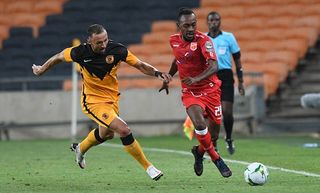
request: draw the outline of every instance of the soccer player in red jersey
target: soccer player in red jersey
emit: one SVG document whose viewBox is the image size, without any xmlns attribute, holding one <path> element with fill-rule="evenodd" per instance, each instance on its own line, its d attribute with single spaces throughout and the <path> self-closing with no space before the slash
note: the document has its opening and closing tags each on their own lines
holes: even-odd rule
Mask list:
<svg viewBox="0 0 320 193">
<path fill-rule="evenodd" d="M 207 128 L 212 124 L 219 125 L 221 124 L 221 113 L 220 88 L 221 82 L 218 78 L 216 73 L 218 69 L 216 58 L 212 42 L 208 36 L 196 30 L 196 16 L 192 10 L 185 8 L 181 8 L 177 18 L 177 25 L 180 33 L 175 34 L 170 37 L 170 44 L 172 48 L 175 59 L 172 63 L 169 73 L 172 77 L 178 70 L 181 82 L 182 90 L 182 101 L 185 108 L 195 127 L 195 131 L 196 137 L 199 142 L 199 146 L 194 146 L 191 151 L 193 154 L 195 159 L 194 168 L 195 173 L 199 176 L 202 175 L 203 169 L 203 156 L 206 151 L 213 162 L 219 170 L 223 177 L 229 177 L 233 174 L 218 153 L 214 150 L 214 146 L 211 140 L 211 135 Z M 164 82 L 160 91 L 165 89 L 168 94 L 168 84 Z"/>
</svg>

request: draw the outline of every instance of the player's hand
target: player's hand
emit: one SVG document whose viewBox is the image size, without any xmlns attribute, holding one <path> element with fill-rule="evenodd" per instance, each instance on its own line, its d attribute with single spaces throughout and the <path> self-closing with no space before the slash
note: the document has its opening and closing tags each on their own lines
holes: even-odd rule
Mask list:
<svg viewBox="0 0 320 193">
<path fill-rule="evenodd" d="M 167 85 L 170 85 L 166 82 L 164 80 L 162 86 L 159 90 L 160 93 L 162 90 L 165 90 L 167 95 L 169 94 L 169 86 Z"/>
<path fill-rule="evenodd" d="M 172 81 L 172 76 L 169 74 L 164 72 L 156 71 L 155 74 L 155 76 L 159 78 L 161 80 L 168 83 L 171 81 Z"/>
<path fill-rule="evenodd" d="M 182 82 L 188 85 L 191 85 L 197 82 L 197 79 L 190 77 L 189 77 L 182 79 Z"/>
<path fill-rule="evenodd" d="M 239 93 L 242 97 L 243 96 L 245 95 L 245 91 L 243 83 L 241 83 L 243 82 L 239 83 L 238 88 Z"/>
<path fill-rule="evenodd" d="M 33 64 L 32 67 L 33 73 L 38 76 L 42 75 L 43 73 L 43 71 L 42 66 Z"/>
</svg>

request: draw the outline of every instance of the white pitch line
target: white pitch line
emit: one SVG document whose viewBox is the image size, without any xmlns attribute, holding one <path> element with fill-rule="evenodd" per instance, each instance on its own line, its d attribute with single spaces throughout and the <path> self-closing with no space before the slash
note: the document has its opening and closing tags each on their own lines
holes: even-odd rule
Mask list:
<svg viewBox="0 0 320 193">
<path fill-rule="evenodd" d="M 283 171 L 284 172 L 298 174 L 306 176 L 316 177 L 320 177 L 320 174 L 312 173 L 304 171 L 294 170 L 283 168 L 279 167 L 271 166 L 266 165 L 268 169 Z M 146 151 L 155 152 L 172 153 L 182 155 L 186 155 L 191 156 L 193 155 L 189 152 L 185 151 L 166 149 L 154 148 L 145 148 L 144 146 L 143 150 Z M 239 164 L 243 165 L 247 165 L 246 166 L 250 164 L 250 162 L 236 160 L 224 159 L 227 162 Z M 101 145 L 109 147 L 123 148 L 123 145 L 107 143 L 106 143 L 101 144 Z M 204 156 L 204 158 L 209 159 L 210 159 L 209 156 Z"/>
</svg>

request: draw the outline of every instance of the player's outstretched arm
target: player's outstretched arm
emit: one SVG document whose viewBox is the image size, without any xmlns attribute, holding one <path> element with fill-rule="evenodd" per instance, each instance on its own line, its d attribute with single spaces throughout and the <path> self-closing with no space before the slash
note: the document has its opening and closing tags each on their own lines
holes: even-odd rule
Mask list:
<svg viewBox="0 0 320 193">
<path fill-rule="evenodd" d="M 168 83 L 172 80 L 172 76 L 170 74 L 163 72 L 158 71 L 156 68 L 149 64 L 145 62 L 139 60 L 136 65 L 133 66 L 143 73 L 150 76 L 155 76 L 159 78 L 159 79 Z"/>
<path fill-rule="evenodd" d="M 170 68 L 169 73 L 172 77 L 176 74 L 177 70 L 177 68 L 176 59 L 174 59 L 172 63 Z M 162 90 L 165 90 L 167 95 L 169 94 L 169 83 L 164 81 L 163 82 L 162 86 L 159 90 L 160 93 Z"/>
<path fill-rule="evenodd" d="M 33 73 L 38 76 L 42 75 L 43 74 L 48 70 L 55 65 L 64 61 L 65 61 L 63 51 L 53 56 L 49 59 L 42 65 L 37 65 L 33 64 L 32 67 Z"/>
</svg>

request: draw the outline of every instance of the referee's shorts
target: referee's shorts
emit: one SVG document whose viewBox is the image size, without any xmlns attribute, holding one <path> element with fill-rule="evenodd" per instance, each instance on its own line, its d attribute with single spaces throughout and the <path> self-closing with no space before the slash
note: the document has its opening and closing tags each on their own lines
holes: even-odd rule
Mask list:
<svg viewBox="0 0 320 193">
<path fill-rule="evenodd" d="M 217 74 L 219 79 L 220 79 L 222 83 L 220 89 L 221 87 L 221 101 L 225 101 L 232 102 L 233 104 L 234 100 L 234 82 L 233 73 L 232 69 L 221 69 L 223 70 L 219 70 Z"/>
</svg>

